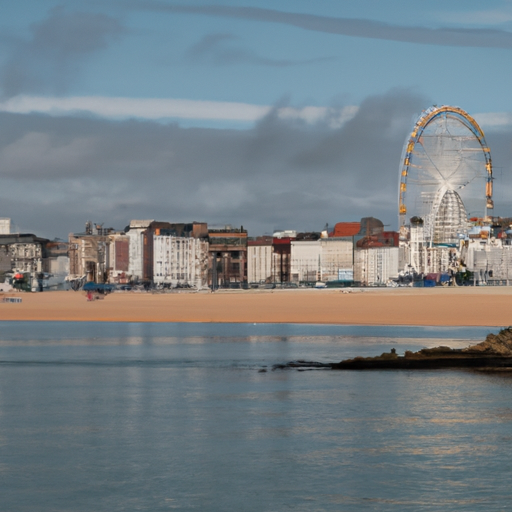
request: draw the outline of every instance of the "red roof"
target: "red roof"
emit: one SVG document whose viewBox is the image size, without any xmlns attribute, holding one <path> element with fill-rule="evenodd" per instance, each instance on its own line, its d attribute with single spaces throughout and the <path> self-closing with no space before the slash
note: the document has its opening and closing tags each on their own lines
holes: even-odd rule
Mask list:
<svg viewBox="0 0 512 512">
<path fill-rule="evenodd" d="M 333 231 L 328 235 L 331 237 L 345 237 L 354 236 L 358 234 L 360 230 L 360 222 L 341 222 L 336 224 Z"/>
<path fill-rule="evenodd" d="M 287 237 L 279 238 L 275 238 L 274 236 L 273 240 L 273 244 L 274 246 L 279 245 L 291 245 L 291 241 L 296 239 L 294 238 Z"/>
<path fill-rule="evenodd" d="M 258 239 L 254 240 L 249 240 L 248 242 L 248 246 L 271 246 L 273 242 L 273 237 L 269 236 L 265 236 L 267 237 L 258 237 Z"/>
</svg>

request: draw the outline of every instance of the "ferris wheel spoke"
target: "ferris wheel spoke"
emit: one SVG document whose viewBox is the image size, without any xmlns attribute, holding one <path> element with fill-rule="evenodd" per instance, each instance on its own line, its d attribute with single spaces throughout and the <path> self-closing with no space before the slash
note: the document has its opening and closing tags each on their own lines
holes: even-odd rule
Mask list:
<svg viewBox="0 0 512 512">
<path fill-rule="evenodd" d="M 444 179 L 443 176 L 441 172 L 432 159 L 426 149 L 424 145 L 420 142 L 420 145 L 423 147 L 425 155 L 439 175 L 442 178 L 440 179 Z"/>
</svg>

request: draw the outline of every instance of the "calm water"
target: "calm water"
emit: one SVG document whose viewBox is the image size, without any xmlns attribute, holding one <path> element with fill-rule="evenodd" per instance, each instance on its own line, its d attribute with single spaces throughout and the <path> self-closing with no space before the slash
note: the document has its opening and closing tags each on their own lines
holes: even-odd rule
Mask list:
<svg viewBox="0 0 512 512">
<path fill-rule="evenodd" d="M 509 510 L 512 497 L 512 378 L 506 373 L 495 374 L 460 371 L 391 371 L 355 372 L 271 370 L 271 365 L 301 358 L 329 362 L 357 355 L 376 355 L 395 347 L 398 352 L 443 344 L 461 347 L 482 339 L 489 329 L 304 326 L 288 325 L 34 323 L 0 322 L 0 510 L 5 511 L 100 511 L 136 510 L 259 511 L 328 511 Z"/>
</svg>

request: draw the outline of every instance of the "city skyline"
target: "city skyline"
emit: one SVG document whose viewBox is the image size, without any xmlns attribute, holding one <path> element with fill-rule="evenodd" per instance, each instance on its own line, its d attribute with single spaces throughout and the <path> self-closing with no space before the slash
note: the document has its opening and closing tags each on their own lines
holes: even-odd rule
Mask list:
<svg viewBox="0 0 512 512">
<path fill-rule="evenodd" d="M 496 215 L 510 216 L 507 198 L 511 191 L 512 108 L 507 93 L 509 72 L 506 62 L 512 48 L 512 2 L 489 1 L 485 8 L 473 1 L 411 5 L 403 1 L 343 3 L 301 1 L 251 2 L 245 0 L 181 4 L 168 2 L 65 2 L 23 0 L 3 7 L 0 68 L 0 177 L 2 184 L 0 216 L 11 217 L 22 231 L 63 238 L 90 219 L 120 228 L 132 218 L 242 225 L 254 235 L 270 233 L 275 229 L 320 230 L 325 225 L 372 215 L 397 229 L 398 168 L 403 144 L 420 112 L 434 104 L 453 104 L 469 112 L 484 129 L 494 163 Z"/>
</svg>

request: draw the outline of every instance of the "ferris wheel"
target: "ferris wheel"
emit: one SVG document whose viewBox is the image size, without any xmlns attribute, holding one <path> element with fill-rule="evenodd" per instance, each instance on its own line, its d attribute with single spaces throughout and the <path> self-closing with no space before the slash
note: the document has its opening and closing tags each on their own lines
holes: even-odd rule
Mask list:
<svg viewBox="0 0 512 512">
<path fill-rule="evenodd" d="M 490 151 L 482 131 L 474 119 L 461 108 L 448 106 L 435 106 L 423 112 L 417 121 L 412 132 L 405 143 L 400 165 L 399 214 L 400 227 L 405 226 L 410 218 L 415 218 L 424 224 L 425 241 L 443 242 L 442 237 L 439 233 L 451 226 L 452 233 L 467 225 L 467 217 L 485 217 L 488 209 L 493 209 L 492 192 L 492 165 Z"/>
</svg>

